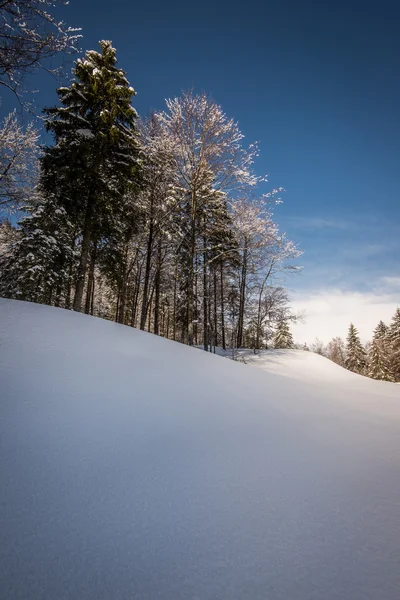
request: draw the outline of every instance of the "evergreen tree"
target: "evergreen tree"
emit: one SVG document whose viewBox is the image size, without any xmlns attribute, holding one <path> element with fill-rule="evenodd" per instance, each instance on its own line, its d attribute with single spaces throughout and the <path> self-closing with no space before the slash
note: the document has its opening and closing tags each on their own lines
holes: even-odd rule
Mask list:
<svg viewBox="0 0 400 600">
<path fill-rule="evenodd" d="M 9 253 L 5 258 L 1 268 L 2 279 L 1 284 L 1 290 L 4 295 L 18 299 L 48 304 L 63 304 L 68 293 L 65 287 L 74 257 L 74 251 L 72 245 L 72 228 L 67 218 L 65 210 L 59 207 L 52 196 L 48 196 L 45 200 L 41 199 L 36 203 L 25 208 L 27 215 L 19 222 L 18 240 L 11 245 Z"/>
<path fill-rule="evenodd" d="M 346 368 L 356 373 L 363 374 L 365 371 L 367 364 L 365 351 L 358 336 L 358 332 L 354 325 L 350 323 L 349 331 L 347 339 L 346 354 L 347 354 L 345 364 Z"/>
<path fill-rule="evenodd" d="M 388 326 L 381 320 L 380 320 L 374 332 L 374 339 L 378 340 L 383 340 L 386 338 L 388 331 Z"/>
<path fill-rule="evenodd" d="M 294 347 L 293 337 L 290 331 L 289 326 L 287 322 L 283 320 L 278 324 L 274 340 L 274 349 L 290 349 Z"/>
<path fill-rule="evenodd" d="M 393 376 L 390 370 L 386 364 L 384 350 L 378 339 L 374 339 L 370 347 L 368 356 L 369 360 L 369 365 L 368 376 L 375 379 L 379 380 L 390 381 L 395 381 Z"/>
<path fill-rule="evenodd" d="M 140 167 L 138 137 L 135 123 L 137 115 L 131 104 L 135 91 L 129 85 L 124 72 L 117 67 L 116 52 L 109 41 L 100 41 L 101 53 L 88 51 L 85 58 L 76 62 L 74 72 L 76 79 L 70 86 L 57 89 L 61 106 L 44 110 L 47 116 L 46 127 L 55 136 L 55 146 L 46 148 L 42 164 L 42 187 L 47 192 L 57 194 L 59 203 L 73 222 L 79 224 L 81 236 L 80 255 L 74 302 L 74 310 L 81 310 L 85 282 L 91 250 L 95 250 L 97 244 L 101 237 L 113 236 L 118 222 L 119 227 L 126 217 L 132 220 L 133 205 L 132 190 L 136 189 L 140 178 Z"/>
<path fill-rule="evenodd" d="M 400 308 L 397 308 L 395 314 L 392 319 L 392 321 L 388 330 L 387 337 L 389 345 L 389 356 L 390 368 L 393 374 L 396 381 L 400 381 Z"/>
</svg>

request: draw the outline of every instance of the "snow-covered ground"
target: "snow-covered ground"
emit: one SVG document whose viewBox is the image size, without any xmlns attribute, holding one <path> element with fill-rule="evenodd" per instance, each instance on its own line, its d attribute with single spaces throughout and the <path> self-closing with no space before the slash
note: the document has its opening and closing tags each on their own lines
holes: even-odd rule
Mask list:
<svg viewBox="0 0 400 600">
<path fill-rule="evenodd" d="M 0 299 L 0 470 L 0 598 L 10 600 L 201 600 L 398 600 L 400 587 L 400 386 L 357 377 L 314 355 L 300 352 L 259 356 L 259 369 L 185 347 L 123 326 L 63 310 Z"/>
<path fill-rule="evenodd" d="M 312 383 L 317 385 L 321 383 L 326 384 L 331 381 L 334 385 L 345 385 L 347 389 L 363 390 L 367 393 L 374 393 L 388 397 L 397 397 L 400 391 L 393 388 L 393 384 L 384 383 L 384 388 L 381 382 L 356 374 L 315 353 L 296 349 L 290 350 L 285 349 L 279 350 L 262 350 L 255 352 L 248 349 L 235 350 L 233 355 L 232 350 L 223 351 L 221 347 L 216 349 L 216 353 L 221 356 L 227 357 L 262 369 L 270 373 L 294 379 L 308 384 Z"/>
</svg>

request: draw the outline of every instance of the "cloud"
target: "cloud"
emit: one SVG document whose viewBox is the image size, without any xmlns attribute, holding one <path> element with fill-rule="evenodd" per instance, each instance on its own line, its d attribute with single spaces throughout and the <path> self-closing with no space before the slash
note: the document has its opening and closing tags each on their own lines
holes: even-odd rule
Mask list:
<svg viewBox="0 0 400 600">
<path fill-rule="evenodd" d="M 292 294 L 292 305 L 295 310 L 305 311 L 305 323 L 294 324 L 292 328 L 295 340 L 301 343 L 305 342 L 310 343 L 317 337 L 326 343 L 335 336 L 346 337 L 351 322 L 357 327 L 361 338 L 364 342 L 371 339 L 373 331 L 380 319 L 389 323 L 400 301 L 399 294 L 388 288 L 384 291 L 363 293 L 355 291 L 346 291 L 338 289 L 316 290 L 303 291 Z M 395 280 L 396 286 L 400 278 L 385 278 Z"/>
<path fill-rule="evenodd" d="M 351 222 L 336 218 L 312 217 L 293 216 L 282 219 L 286 227 L 289 227 L 295 229 L 306 229 L 310 230 L 333 229 L 345 230 L 355 226 Z"/>
<path fill-rule="evenodd" d="M 381 284 L 385 287 L 394 288 L 395 290 L 400 289 L 400 275 L 399 277 L 393 276 L 383 276 L 385 277 L 381 277 Z"/>
</svg>

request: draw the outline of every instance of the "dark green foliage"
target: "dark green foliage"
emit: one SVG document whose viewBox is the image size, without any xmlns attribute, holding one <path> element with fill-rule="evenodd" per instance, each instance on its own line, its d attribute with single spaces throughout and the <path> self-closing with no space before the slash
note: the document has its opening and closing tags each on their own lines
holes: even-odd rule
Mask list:
<svg viewBox="0 0 400 600">
<path fill-rule="evenodd" d="M 21 220 L 18 240 L 11 245 L 1 267 L 1 290 L 4 295 L 18 299 L 50 304 L 64 305 L 68 292 L 69 274 L 75 258 L 74 253 L 72 227 L 66 216 L 65 210 L 57 205 L 52 196 L 48 196 L 45 201 L 39 199 L 38 203 L 26 207 L 26 216 Z"/>
<path fill-rule="evenodd" d="M 137 115 L 131 104 L 135 92 L 129 85 L 124 72 L 117 68 L 116 53 L 110 42 L 100 41 L 101 53 L 89 51 L 84 59 L 76 61 L 75 80 L 70 87 L 58 89 L 61 106 L 46 109 L 46 128 L 55 136 L 55 146 L 45 148 L 43 161 L 41 183 L 45 192 L 57 195 L 58 201 L 72 220 L 81 228 L 81 252 L 74 306 L 77 311 L 81 309 L 83 290 L 88 265 L 90 245 L 95 245 L 103 236 L 112 237 L 115 232 L 118 237 L 121 229 L 131 228 L 135 213 L 134 196 L 140 182 L 140 168 L 138 137 L 135 124 Z"/>
<path fill-rule="evenodd" d="M 347 339 L 346 354 L 346 359 L 345 364 L 346 368 L 356 373 L 364 374 L 367 364 L 366 353 L 360 341 L 357 330 L 352 323 L 349 328 L 349 331 Z"/>
</svg>

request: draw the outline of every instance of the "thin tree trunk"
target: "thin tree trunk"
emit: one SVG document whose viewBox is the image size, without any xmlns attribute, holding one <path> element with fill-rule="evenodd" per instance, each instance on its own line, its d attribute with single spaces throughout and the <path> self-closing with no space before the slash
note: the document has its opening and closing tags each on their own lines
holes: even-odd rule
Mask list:
<svg viewBox="0 0 400 600">
<path fill-rule="evenodd" d="M 207 265 L 207 253 L 206 248 L 207 244 L 207 240 L 203 237 L 203 345 L 204 351 L 208 351 L 208 288 Z"/>
<path fill-rule="evenodd" d="M 195 301 L 194 299 L 195 304 L 194 309 L 194 323 L 193 327 L 194 335 L 194 343 L 197 347 L 198 341 L 199 325 L 198 327 L 199 314 L 197 302 L 198 302 L 198 256 L 196 253 L 195 258 L 195 270 L 194 291 L 195 289 L 194 295 Z"/>
<path fill-rule="evenodd" d="M 91 294 L 91 300 L 90 313 L 93 317 L 94 311 L 94 303 L 95 285 L 95 278 L 93 278 Z"/>
<path fill-rule="evenodd" d="M 140 329 L 144 330 L 146 321 L 148 305 L 148 291 L 150 275 L 151 267 L 151 259 L 153 243 L 154 233 L 154 226 L 153 217 L 151 216 L 149 228 L 149 233 L 147 243 L 145 274 L 144 284 L 143 291 L 143 296 L 140 323 Z M 150 209 L 152 213 L 153 207 L 153 199 L 151 195 L 151 205 Z"/>
<path fill-rule="evenodd" d="M 213 306 L 214 314 L 214 350 L 215 352 L 215 347 L 218 346 L 218 326 L 217 303 L 217 275 L 216 268 L 214 265 L 213 274 L 213 285 L 214 299 L 213 297 L 214 302 Z"/>
<path fill-rule="evenodd" d="M 154 291 L 155 287 L 154 284 L 153 284 L 150 295 L 149 302 L 148 318 L 148 322 L 147 331 L 150 332 L 151 332 L 151 324 L 152 308 Z"/>
<path fill-rule="evenodd" d="M 194 309 L 194 262 L 196 247 L 195 243 L 196 241 L 196 225 L 195 218 L 197 211 L 196 193 L 192 191 L 192 202 L 191 227 L 189 253 L 188 287 L 187 319 L 187 332 L 188 344 L 193 347 L 193 331 Z"/>
<path fill-rule="evenodd" d="M 119 292 L 118 292 L 116 308 L 115 313 L 114 321 L 117 322 L 118 322 L 119 312 L 120 297 Z"/>
<path fill-rule="evenodd" d="M 133 301 L 132 305 L 131 324 L 132 327 L 136 327 L 136 320 L 138 304 L 140 288 L 140 282 L 142 269 L 141 265 L 138 270 L 138 271 L 135 283 L 135 288 Z"/>
<path fill-rule="evenodd" d="M 176 313 L 177 299 L 177 273 L 178 263 L 177 259 L 175 264 L 174 281 L 173 302 L 173 340 L 176 341 L 176 324 L 177 317 Z"/>
<path fill-rule="evenodd" d="M 243 342 L 244 316 L 245 300 L 246 281 L 247 273 L 247 240 L 245 240 L 245 243 L 243 255 L 243 261 L 242 265 L 240 286 L 239 299 L 238 329 L 237 332 L 237 347 L 241 349 Z"/>
<path fill-rule="evenodd" d="M 80 312 L 82 309 L 82 304 L 84 288 L 89 256 L 91 237 L 91 232 L 89 224 L 89 215 L 87 217 L 82 239 L 82 246 L 80 260 L 78 270 L 76 286 L 73 306 L 73 310 Z"/>
<path fill-rule="evenodd" d="M 124 249 L 123 264 L 123 269 L 122 273 L 119 294 L 120 299 L 119 306 L 118 317 L 118 321 L 120 324 L 124 324 L 125 318 L 125 311 L 126 299 L 128 272 L 127 266 L 128 256 L 128 241 L 127 241 Z"/>
<path fill-rule="evenodd" d="M 222 347 L 224 351 L 226 350 L 225 327 L 225 317 L 224 296 L 224 292 L 223 269 L 223 262 L 221 262 L 220 271 L 220 285 L 221 307 L 221 325 L 222 343 Z"/>
<path fill-rule="evenodd" d="M 154 320 L 154 333 L 159 336 L 159 323 L 160 301 L 161 275 L 162 251 L 162 241 L 160 233 L 159 236 L 157 250 L 157 263 L 155 279 L 155 297 Z"/>
<path fill-rule="evenodd" d="M 165 336 L 168 340 L 169 338 L 170 318 L 170 308 L 169 303 L 168 301 L 167 308 L 166 325 Z"/>
<path fill-rule="evenodd" d="M 92 294 L 92 289 L 94 285 L 94 272 L 95 268 L 97 243 L 94 241 L 91 254 L 90 259 L 88 279 L 86 296 L 85 307 L 85 314 L 89 314 Z"/>
</svg>

